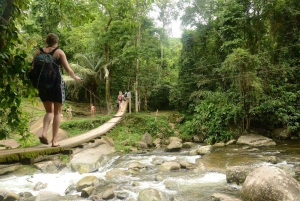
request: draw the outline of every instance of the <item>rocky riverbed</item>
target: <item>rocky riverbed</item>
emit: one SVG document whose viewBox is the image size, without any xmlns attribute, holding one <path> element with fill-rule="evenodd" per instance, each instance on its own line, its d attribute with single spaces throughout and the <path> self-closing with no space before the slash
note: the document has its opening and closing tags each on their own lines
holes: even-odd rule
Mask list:
<svg viewBox="0 0 300 201">
<path fill-rule="evenodd" d="M 146 134 L 130 154 L 115 153 L 112 139 L 105 137 L 87 145 L 80 149 L 74 149 L 74 154 L 68 157 L 60 155 L 52 156 L 42 159 L 33 166 L 14 165 L 2 167 L 0 179 L 0 200 L 24 200 L 28 201 L 41 200 L 112 200 L 141 201 L 155 200 L 168 201 L 249 200 L 277 200 L 300 200 L 300 188 L 299 181 L 300 171 L 299 140 L 277 142 L 259 135 L 251 135 L 243 136 L 236 141 L 232 141 L 225 144 L 221 143 L 210 146 L 204 144 L 191 142 L 183 142 L 178 138 L 174 137 L 166 139 L 161 138 L 153 139 Z M 264 193 L 268 190 L 273 193 Z"/>
</svg>

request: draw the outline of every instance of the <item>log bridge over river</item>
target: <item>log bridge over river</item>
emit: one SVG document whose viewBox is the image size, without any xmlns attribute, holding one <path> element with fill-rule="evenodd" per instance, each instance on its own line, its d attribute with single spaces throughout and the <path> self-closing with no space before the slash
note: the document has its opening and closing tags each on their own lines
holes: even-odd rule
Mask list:
<svg viewBox="0 0 300 201">
<path fill-rule="evenodd" d="M 69 155 L 73 153 L 72 148 L 79 147 L 86 143 L 93 141 L 98 138 L 107 133 L 115 126 L 120 122 L 127 109 L 127 102 L 124 102 L 122 111 L 119 110 L 111 119 L 102 125 L 94 129 L 82 134 L 62 140 L 57 142 L 61 145 L 58 147 L 51 147 L 51 143 L 47 145 L 42 144 L 34 147 L 18 148 L 2 150 L 0 152 L 0 164 L 18 163 L 27 164 L 34 164 L 37 157 L 42 156 L 60 153 Z"/>
</svg>

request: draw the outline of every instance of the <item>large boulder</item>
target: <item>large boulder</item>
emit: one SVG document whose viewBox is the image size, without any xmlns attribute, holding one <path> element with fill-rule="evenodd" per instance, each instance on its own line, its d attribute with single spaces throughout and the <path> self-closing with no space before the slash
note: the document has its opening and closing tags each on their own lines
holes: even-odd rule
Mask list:
<svg viewBox="0 0 300 201">
<path fill-rule="evenodd" d="M 64 164 L 57 156 L 57 158 L 53 158 L 53 160 L 46 161 L 42 161 L 34 164 L 35 167 L 39 170 L 46 173 L 53 173 L 58 172 L 66 166 L 65 162 Z"/>
<path fill-rule="evenodd" d="M 153 141 L 153 145 L 154 144 L 156 148 L 159 148 L 162 143 L 162 139 L 158 138 L 157 138 Z"/>
<path fill-rule="evenodd" d="M 107 162 L 107 155 L 112 153 L 115 152 L 115 148 L 107 144 L 103 144 L 97 147 L 88 149 L 81 152 L 75 155 L 72 159 L 70 163 L 71 165 L 71 169 L 76 172 L 82 173 L 86 173 L 93 172 L 97 170 L 101 167 L 105 165 Z"/>
<path fill-rule="evenodd" d="M 83 178 L 77 182 L 76 186 L 76 190 L 77 192 L 81 192 L 84 188 L 90 187 L 92 186 L 93 187 L 99 184 L 99 179 L 95 176 L 87 176 Z"/>
<path fill-rule="evenodd" d="M 181 167 L 179 163 L 172 161 L 167 161 L 169 162 L 164 162 L 163 164 L 159 166 L 159 170 L 165 172 L 169 171 L 180 170 Z"/>
<path fill-rule="evenodd" d="M 289 175 L 279 168 L 267 166 L 263 166 L 256 169 L 248 175 L 242 187 L 241 196 L 243 200 L 252 201 L 300 201 L 300 185 L 293 177 Z"/>
<path fill-rule="evenodd" d="M 243 184 L 247 177 L 255 168 L 256 167 L 250 166 L 231 166 L 226 168 L 226 175 L 227 183 L 234 183 L 239 184 L 237 185 Z"/>
<path fill-rule="evenodd" d="M 159 191 L 155 189 L 151 188 L 147 188 L 142 190 L 141 190 L 138 196 L 138 201 L 164 201 L 165 199 L 164 200 L 164 195 Z"/>
<path fill-rule="evenodd" d="M 170 144 L 171 143 L 174 141 L 182 143 L 182 139 L 181 139 L 177 137 L 169 137 Z"/>
<path fill-rule="evenodd" d="M 20 196 L 17 194 L 13 192 L 8 192 L 8 193 L 3 199 L 3 201 L 15 201 L 20 200 Z"/>
<path fill-rule="evenodd" d="M 241 201 L 240 199 L 236 198 L 220 193 L 215 193 L 211 196 L 212 200 L 213 201 Z"/>
<path fill-rule="evenodd" d="M 197 149 L 197 153 L 201 155 L 205 155 L 211 153 L 213 147 L 210 145 L 206 145 L 208 146 L 203 146 Z"/>
<path fill-rule="evenodd" d="M 0 189 L 0 199 L 1 201 L 4 200 L 9 200 L 13 201 L 21 199 L 20 198 L 20 196 L 15 193 L 14 192 L 3 189 Z"/>
<path fill-rule="evenodd" d="M 40 191 L 38 195 L 36 197 L 35 201 L 49 201 L 58 200 L 62 200 L 62 196 L 58 193 L 56 193 L 48 191 Z"/>
<path fill-rule="evenodd" d="M 193 141 L 199 143 L 204 142 L 206 136 L 204 135 L 206 134 L 198 134 L 192 137 L 192 139 Z"/>
<path fill-rule="evenodd" d="M 31 192 L 21 192 L 19 193 L 20 199 L 18 200 L 30 200 L 31 196 L 32 198 L 33 196 Z"/>
<path fill-rule="evenodd" d="M 114 198 L 115 197 L 115 193 L 114 193 L 113 189 L 109 189 L 105 191 L 104 192 L 102 196 L 102 199 L 105 200 L 109 200 Z"/>
<path fill-rule="evenodd" d="M 191 148 L 195 146 L 196 144 L 192 142 L 185 142 L 182 144 L 182 148 Z"/>
<path fill-rule="evenodd" d="M 138 141 L 136 145 L 137 148 L 140 149 L 147 149 L 148 147 L 147 143 L 146 143 L 142 141 Z"/>
<path fill-rule="evenodd" d="M 182 169 L 185 169 L 192 170 L 196 169 L 197 166 L 195 164 L 185 161 L 180 161 L 180 165 Z"/>
<path fill-rule="evenodd" d="M 146 133 L 142 136 L 141 141 L 145 143 L 146 143 L 148 147 L 152 147 L 153 145 L 153 140 L 152 136 L 148 133 Z"/>
<path fill-rule="evenodd" d="M 128 168 L 128 172 L 132 174 L 137 174 L 143 171 L 146 167 L 146 166 L 138 162 L 134 162 L 130 164 L 129 164 Z"/>
<path fill-rule="evenodd" d="M 259 147 L 260 146 L 269 146 L 276 145 L 275 141 L 272 140 L 272 139 L 256 134 L 247 134 L 249 135 L 244 135 L 238 138 L 237 144 L 245 144 L 251 146 Z"/>
<path fill-rule="evenodd" d="M 95 187 L 94 186 L 91 186 L 87 187 L 81 190 L 81 197 L 86 198 L 90 197 L 93 193 L 95 191 Z"/>
<path fill-rule="evenodd" d="M 10 165 L 1 165 L 0 171 L 0 175 L 3 175 L 11 173 L 19 169 L 21 166 L 20 164 L 12 164 Z"/>
<path fill-rule="evenodd" d="M 182 143 L 179 141 L 171 141 L 171 142 L 165 149 L 166 152 L 171 152 L 180 151 L 180 150 L 182 147 Z"/>
<path fill-rule="evenodd" d="M 119 168 L 114 168 L 116 169 L 112 169 L 107 172 L 106 171 L 105 178 L 108 180 L 117 180 L 121 178 L 121 177 L 125 177 L 126 176 L 126 172 L 123 170 Z"/>
</svg>

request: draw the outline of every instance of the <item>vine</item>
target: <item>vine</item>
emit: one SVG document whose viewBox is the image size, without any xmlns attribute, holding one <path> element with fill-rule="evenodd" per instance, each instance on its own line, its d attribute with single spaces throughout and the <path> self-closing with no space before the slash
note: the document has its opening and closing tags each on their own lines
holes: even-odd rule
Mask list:
<svg viewBox="0 0 300 201">
<path fill-rule="evenodd" d="M 0 93 L 1 100 L 0 105 L 0 139 L 6 138 L 13 133 L 22 135 L 22 138 L 26 136 L 29 130 L 28 125 L 28 118 L 26 114 L 20 110 L 21 98 L 23 93 L 29 96 L 34 96 L 35 93 L 33 89 L 27 87 L 31 85 L 28 79 L 27 80 L 28 64 L 26 61 L 27 54 L 24 47 L 25 45 L 20 36 L 19 30 L 17 29 L 17 25 L 22 23 L 26 15 L 24 15 L 21 11 L 28 9 L 29 0 L 8 0 L 2 3 L 2 7 L 0 10 L 1 14 L 0 27 Z"/>
</svg>

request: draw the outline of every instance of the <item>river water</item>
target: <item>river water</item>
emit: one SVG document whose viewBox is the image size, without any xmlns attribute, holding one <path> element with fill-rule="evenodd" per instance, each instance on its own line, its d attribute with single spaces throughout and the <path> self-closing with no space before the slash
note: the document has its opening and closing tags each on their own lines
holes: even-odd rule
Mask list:
<svg viewBox="0 0 300 201">
<path fill-rule="evenodd" d="M 227 184 L 225 172 L 227 166 L 244 165 L 264 165 L 277 166 L 286 170 L 300 183 L 300 141 L 286 141 L 276 142 L 277 146 L 255 148 L 239 145 L 233 145 L 222 147 L 215 147 L 212 153 L 204 156 L 192 156 L 188 154 L 191 149 L 182 150 L 181 152 L 165 152 L 161 149 L 156 149 L 147 153 L 137 154 L 111 155 L 105 166 L 98 169 L 98 171 L 92 173 L 80 174 L 76 172 L 72 172 L 69 167 L 64 168 L 60 173 L 50 174 L 39 173 L 31 175 L 17 176 L 12 175 L 0 177 L 0 189 L 5 189 L 13 191 L 17 193 L 24 192 L 31 192 L 34 196 L 40 192 L 32 190 L 38 182 L 48 183 L 47 187 L 41 191 L 49 191 L 58 193 L 64 197 L 65 191 L 70 184 L 75 184 L 85 176 L 92 175 L 105 180 L 105 173 L 113 169 L 118 168 L 127 171 L 131 163 L 138 162 L 144 166 L 143 170 L 136 174 L 129 174 L 125 176 L 120 176 L 117 181 L 110 181 L 117 186 L 115 192 L 124 192 L 128 195 L 127 199 L 132 198 L 137 200 L 138 194 L 141 190 L 149 187 L 157 189 L 163 192 L 166 196 L 166 200 L 199 201 L 206 201 L 211 200 L 211 195 L 215 193 L 222 193 L 233 196 L 239 197 L 239 193 L 242 186 L 234 184 Z M 202 162 L 207 168 L 205 173 L 193 170 L 184 169 L 168 172 L 163 172 L 159 171 L 158 166 L 153 163 L 153 161 L 172 161 L 177 160 L 190 162 L 195 164 L 197 160 Z M 269 156 L 276 156 L 279 160 L 278 164 L 273 164 L 267 161 Z M 111 200 L 119 200 L 117 197 Z M 80 194 L 75 191 L 74 194 Z"/>
</svg>

